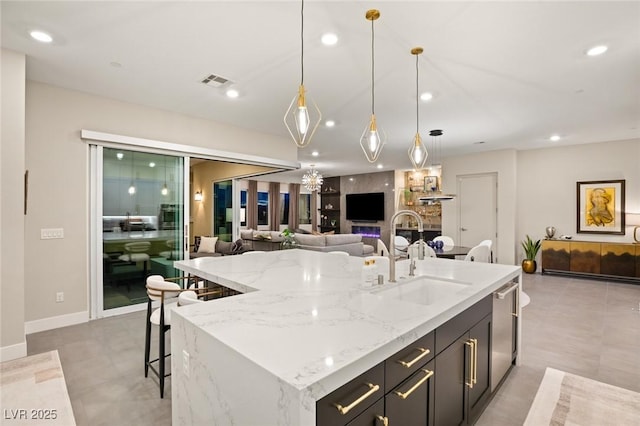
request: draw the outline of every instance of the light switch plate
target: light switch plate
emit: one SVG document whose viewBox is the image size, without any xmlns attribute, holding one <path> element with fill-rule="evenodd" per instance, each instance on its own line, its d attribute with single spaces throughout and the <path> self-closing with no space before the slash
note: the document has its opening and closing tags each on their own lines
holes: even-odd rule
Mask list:
<svg viewBox="0 0 640 426">
<path fill-rule="evenodd" d="M 62 228 L 47 228 L 45 229 L 41 229 L 41 239 L 63 239 L 64 237 L 64 229 Z"/>
</svg>

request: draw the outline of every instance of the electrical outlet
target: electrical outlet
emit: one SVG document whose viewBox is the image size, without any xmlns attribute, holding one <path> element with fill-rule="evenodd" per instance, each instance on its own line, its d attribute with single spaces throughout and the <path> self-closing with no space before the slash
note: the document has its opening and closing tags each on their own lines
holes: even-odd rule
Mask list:
<svg viewBox="0 0 640 426">
<path fill-rule="evenodd" d="M 63 228 L 48 228 L 46 229 L 41 229 L 41 239 L 63 239 L 64 237 L 64 232 Z"/>
<path fill-rule="evenodd" d="M 64 302 L 64 292 L 57 292 L 56 295 L 56 301 L 57 303 Z"/>
<path fill-rule="evenodd" d="M 186 377 L 189 378 L 190 374 L 190 357 L 189 353 L 185 350 L 182 351 L 183 357 L 183 372 Z"/>
</svg>

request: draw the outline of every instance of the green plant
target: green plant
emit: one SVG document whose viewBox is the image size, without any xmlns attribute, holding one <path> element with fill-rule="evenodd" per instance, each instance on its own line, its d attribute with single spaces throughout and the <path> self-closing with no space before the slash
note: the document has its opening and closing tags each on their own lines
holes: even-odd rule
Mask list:
<svg viewBox="0 0 640 426">
<path fill-rule="evenodd" d="M 282 248 L 285 249 L 290 248 L 294 248 L 296 243 L 294 239 L 295 235 L 292 231 L 287 228 L 280 233 L 283 237 Z"/>
<path fill-rule="evenodd" d="M 535 260 L 537 254 L 541 247 L 541 241 L 537 240 L 535 241 L 531 239 L 529 235 L 526 235 L 526 239 L 521 242 L 522 246 L 524 250 L 526 259 L 529 260 Z"/>
</svg>

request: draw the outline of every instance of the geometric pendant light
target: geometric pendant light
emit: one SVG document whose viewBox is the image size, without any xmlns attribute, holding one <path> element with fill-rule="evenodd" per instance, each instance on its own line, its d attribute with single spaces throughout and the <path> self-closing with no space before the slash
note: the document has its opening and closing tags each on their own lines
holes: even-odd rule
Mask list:
<svg viewBox="0 0 640 426">
<path fill-rule="evenodd" d="M 408 151 L 409 157 L 415 170 L 419 170 L 423 168 L 428 156 L 428 153 L 425 146 L 422 141 L 419 131 L 419 100 L 418 77 L 418 57 L 424 50 L 420 47 L 416 47 L 411 50 L 411 54 L 415 55 L 416 59 L 416 133 L 412 144 Z"/>
<path fill-rule="evenodd" d="M 374 21 L 380 17 L 380 12 L 375 9 L 367 11 L 365 16 L 367 20 L 371 21 L 371 96 L 371 117 L 367 126 L 366 126 L 360 139 L 360 144 L 368 161 L 372 163 L 376 162 L 386 141 L 386 136 L 382 130 L 378 128 L 375 115 L 375 94 L 374 85 L 375 81 L 374 41 Z"/>
<path fill-rule="evenodd" d="M 322 115 L 314 101 L 305 96 L 304 79 L 304 0 L 302 0 L 301 19 L 301 81 L 297 93 L 292 100 L 289 107 L 285 113 L 284 120 L 285 125 L 296 145 L 300 148 L 307 146 L 310 142 L 321 120 Z"/>
</svg>

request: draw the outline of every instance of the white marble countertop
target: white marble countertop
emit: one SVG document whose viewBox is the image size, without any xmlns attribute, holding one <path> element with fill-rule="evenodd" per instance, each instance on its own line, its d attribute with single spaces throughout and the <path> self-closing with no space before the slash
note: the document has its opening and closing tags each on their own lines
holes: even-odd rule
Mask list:
<svg viewBox="0 0 640 426">
<path fill-rule="evenodd" d="M 428 305 L 400 300 L 387 290 L 407 282 L 408 260 L 397 262 L 398 283 L 389 283 L 371 288 L 362 288 L 362 258 L 341 256 L 305 250 L 284 250 L 258 254 L 196 259 L 175 262 L 176 268 L 237 290 L 244 294 L 180 308 L 174 313 L 266 371 L 316 400 L 385 359 L 477 302 L 507 281 L 520 276 L 520 268 L 515 266 L 469 262 L 441 259 L 426 259 L 418 262 L 416 274 L 465 284 L 463 290 Z"/>
</svg>

